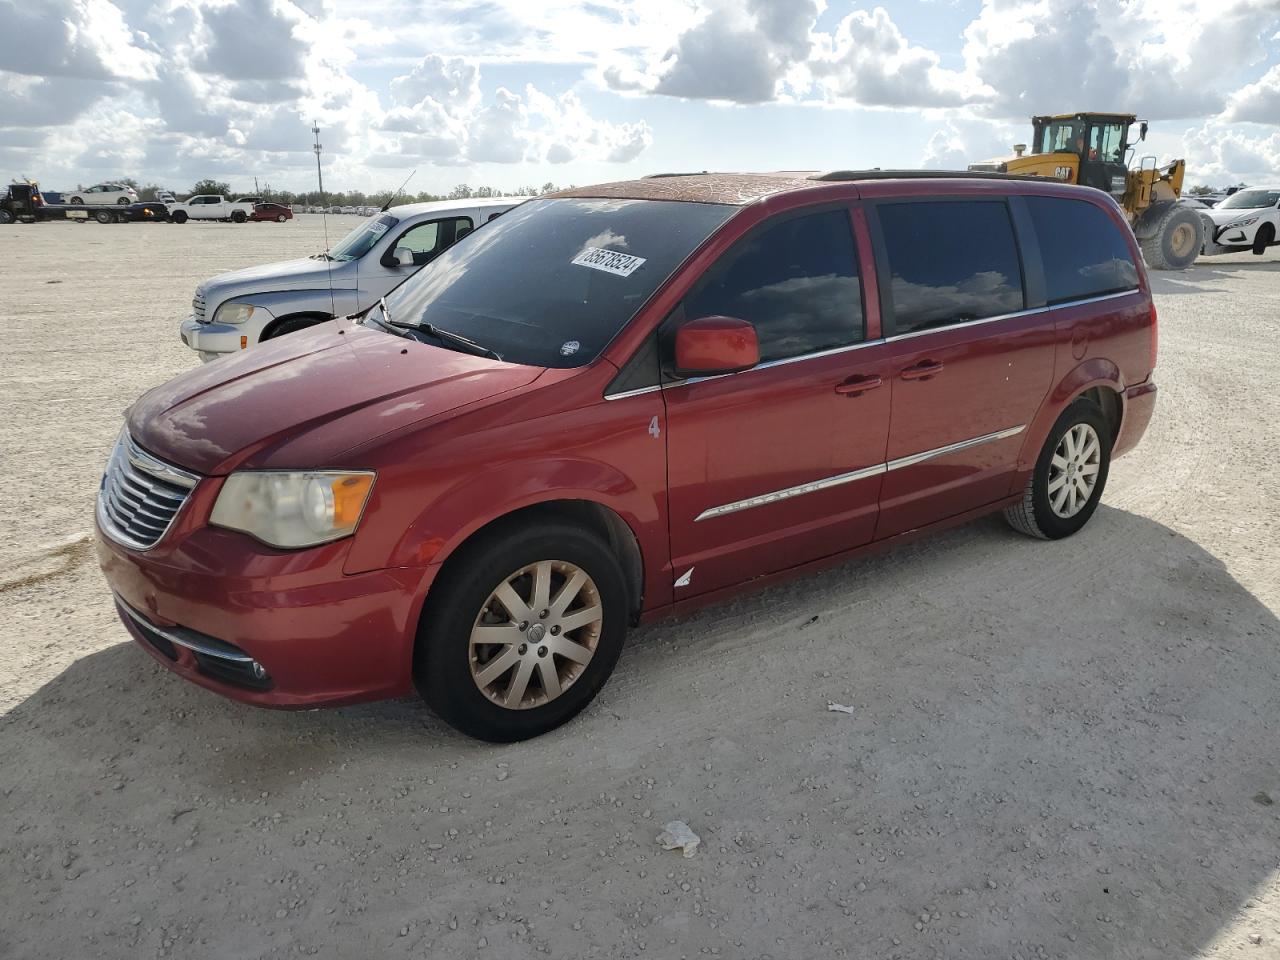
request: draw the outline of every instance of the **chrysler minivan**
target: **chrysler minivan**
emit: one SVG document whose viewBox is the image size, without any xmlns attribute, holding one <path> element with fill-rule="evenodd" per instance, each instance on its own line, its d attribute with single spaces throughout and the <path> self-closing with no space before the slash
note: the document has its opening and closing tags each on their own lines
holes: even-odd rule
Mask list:
<svg viewBox="0 0 1280 960">
<path fill-rule="evenodd" d="M 416 688 L 446 721 L 481 739 L 515 741 L 561 725 L 591 701 L 615 666 L 628 626 L 999 510 L 1019 532 L 1050 540 L 1076 533 L 1096 511 L 1112 460 L 1136 445 L 1153 413 L 1157 318 L 1136 242 L 1113 200 L 1093 189 L 992 175 L 851 171 L 823 174 L 673 175 L 571 190 L 524 203 L 456 244 L 360 316 L 336 320 L 185 374 L 144 394 L 129 410 L 97 497 L 98 556 L 125 626 L 151 657 L 196 684 L 258 706 L 308 707 L 406 695 Z"/>
</svg>

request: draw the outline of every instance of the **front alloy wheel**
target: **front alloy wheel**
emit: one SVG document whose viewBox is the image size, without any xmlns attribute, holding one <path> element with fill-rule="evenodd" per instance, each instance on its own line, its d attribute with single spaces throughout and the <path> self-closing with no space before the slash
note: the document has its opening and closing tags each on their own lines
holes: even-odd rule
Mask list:
<svg viewBox="0 0 1280 960">
<path fill-rule="evenodd" d="M 585 571 L 570 562 L 546 560 L 516 571 L 499 583 L 483 606 L 470 635 L 470 665 L 472 680 L 487 698 L 508 709 L 527 709 L 547 704 L 569 689 L 582 675 L 598 647 L 603 617 L 599 589 Z"/>
<path fill-rule="evenodd" d="M 457 551 L 430 589 L 415 645 L 414 668 L 416 684 L 429 705 L 450 724 L 473 737 L 496 742 L 520 741 L 548 731 L 571 719 L 593 699 L 612 671 L 620 653 L 629 617 L 628 590 L 617 557 L 607 543 L 591 530 L 555 519 L 543 519 L 520 526 L 506 525 L 492 529 Z"/>
</svg>

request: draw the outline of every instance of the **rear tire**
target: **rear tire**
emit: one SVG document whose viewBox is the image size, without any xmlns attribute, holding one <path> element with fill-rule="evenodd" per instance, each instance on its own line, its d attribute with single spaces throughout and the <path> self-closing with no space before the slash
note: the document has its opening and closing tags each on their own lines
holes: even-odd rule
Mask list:
<svg viewBox="0 0 1280 960">
<path fill-rule="evenodd" d="M 237 210 L 232 212 L 231 217 L 232 222 L 239 224 L 246 222 L 246 215 L 243 211 Z"/>
<path fill-rule="evenodd" d="M 184 224 L 188 219 L 188 214 L 184 211 L 179 210 L 173 213 L 171 217 L 172 222 L 179 224 Z"/>
<path fill-rule="evenodd" d="M 418 631 L 414 661 L 414 678 L 424 699 L 446 722 L 468 735 L 491 742 L 514 742 L 543 734 L 568 721 L 591 702 L 611 674 L 621 651 L 628 620 L 627 590 L 622 572 L 608 545 L 581 527 L 543 520 L 522 528 L 496 529 L 462 550 L 432 587 Z M 494 636 L 493 643 L 476 638 Z"/>
<path fill-rule="evenodd" d="M 1022 501 L 1004 511 L 1007 522 L 1019 532 L 1041 539 L 1060 539 L 1078 532 L 1095 512 L 1106 484 L 1113 440 L 1106 417 L 1095 403 L 1080 398 L 1066 409 L 1052 428 L 1024 489 Z"/>
<path fill-rule="evenodd" d="M 108 224 L 115 221 L 115 215 L 108 211 L 103 210 L 95 212 L 94 216 L 96 221 L 101 224 Z"/>
<path fill-rule="evenodd" d="M 129 205 L 132 201 L 126 197 L 121 197 L 116 201 L 117 205 L 124 206 Z"/>
<path fill-rule="evenodd" d="M 1252 250 L 1253 255 L 1262 255 L 1265 251 L 1267 246 L 1271 245 L 1275 239 L 1275 230 L 1274 226 L 1268 223 L 1261 226 L 1256 234 Z"/>
<path fill-rule="evenodd" d="M 14 215 L 9 209 L 0 209 L 0 225 L 6 225 L 14 222 Z"/>
<path fill-rule="evenodd" d="M 1156 225 L 1154 234 L 1138 242 L 1148 267 L 1160 270 L 1181 270 L 1190 267 L 1195 261 L 1205 243 L 1203 221 L 1195 211 L 1175 204 L 1167 211 Z"/>
<path fill-rule="evenodd" d="M 82 197 L 76 196 L 71 198 L 71 204 L 76 205 L 84 205 L 84 201 Z"/>
</svg>

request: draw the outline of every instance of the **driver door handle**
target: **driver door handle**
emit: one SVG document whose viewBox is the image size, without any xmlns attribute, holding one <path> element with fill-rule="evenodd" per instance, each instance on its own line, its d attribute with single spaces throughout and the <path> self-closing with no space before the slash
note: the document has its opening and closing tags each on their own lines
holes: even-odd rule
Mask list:
<svg viewBox="0 0 1280 960">
<path fill-rule="evenodd" d="M 903 380 L 910 380 L 927 379 L 940 373 L 944 367 L 943 362 L 937 361 L 925 360 L 903 370 L 900 375 Z"/>
</svg>

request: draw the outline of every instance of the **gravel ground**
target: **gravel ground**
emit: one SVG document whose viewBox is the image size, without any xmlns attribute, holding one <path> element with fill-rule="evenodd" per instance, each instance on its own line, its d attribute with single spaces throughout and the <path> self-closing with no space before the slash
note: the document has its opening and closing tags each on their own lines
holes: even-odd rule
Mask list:
<svg viewBox="0 0 1280 960">
<path fill-rule="evenodd" d="M 319 217 L 284 224 L 153 226 L 46 225 L 0 228 L 0 353 L 5 357 L 0 560 L 0 955 L 7 958 L 518 957 L 1110 958 L 1280 957 L 1280 518 L 1280 396 L 1276 341 L 1280 275 L 1276 255 L 1222 257 L 1155 280 L 1161 323 L 1158 413 L 1141 447 L 1114 466 L 1102 509 L 1081 535 L 1056 545 L 1029 541 L 992 519 L 635 634 L 601 698 L 570 726 L 526 745 L 492 747 L 458 737 L 413 701 L 290 715 L 239 706 L 177 680 L 128 643 L 87 547 L 96 481 L 126 405 L 143 390 L 195 364 L 176 332 L 196 282 L 222 270 L 320 250 Z M 654 844 L 664 822 L 683 818 L 704 840 L 692 860 Z M 331 217 L 332 240 L 355 223 Z"/>
</svg>

